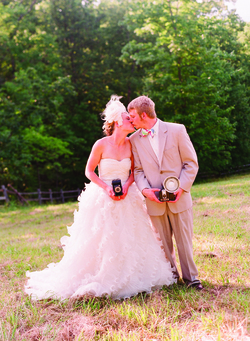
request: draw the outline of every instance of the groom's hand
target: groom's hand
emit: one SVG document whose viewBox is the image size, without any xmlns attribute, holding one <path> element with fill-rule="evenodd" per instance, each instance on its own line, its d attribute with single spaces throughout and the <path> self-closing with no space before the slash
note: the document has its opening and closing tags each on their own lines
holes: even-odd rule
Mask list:
<svg viewBox="0 0 250 341">
<path fill-rule="evenodd" d="M 176 199 L 173 201 L 168 201 L 172 203 L 173 203 L 177 202 L 180 198 L 182 193 L 183 193 L 183 189 L 181 188 L 179 188 L 178 191 L 174 192 L 175 196 L 176 194 Z"/>
<path fill-rule="evenodd" d="M 159 192 L 161 190 L 157 188 L 146 188 L 142 190 L 142 194 L 147 198 L 152 201 L 154 201 L 158 203 L 164 203 L 160 201 L 159 201 L 155 194 L 155 192 Z"/>
</svg>

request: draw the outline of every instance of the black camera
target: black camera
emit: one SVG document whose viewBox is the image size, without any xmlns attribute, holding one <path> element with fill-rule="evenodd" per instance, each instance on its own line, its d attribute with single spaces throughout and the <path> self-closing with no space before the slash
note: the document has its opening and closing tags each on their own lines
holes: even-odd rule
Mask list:
<svg viewBox="0 0 250 341">
<path fill-rule="evenodd" d="M 170 193 L 168 192 L 164 189 L 162 189 L 162 190 L 158 192 L 158 200 L 163 202 L 170 201 L 175 201 L 176 197 L 177 196 L 173 194 L 175 193 Z"/>
<path fill-rule="evenodd" d="M 119 179 L 116 179 L 112 180 L 112 182 L 113 190 L 115 194 L 115 196 L 119 196 L 123 195 L 122 188 L 121 180 Z"/>
<path fill-rule="evenodd" d="M 179 189 L 180 185 L 180 182 L 178 178 L 173 176 L 169 176 L 171 177 L 168 177 L 164 180 L 163 185 L 164 188 L 158 192 L 155 192 L 156 195 L 159 201 L 165 202 L 170 201 L 175 201 L 176 197 L 177 196 L 173 193 L 175 192 Z"/>
</svg>

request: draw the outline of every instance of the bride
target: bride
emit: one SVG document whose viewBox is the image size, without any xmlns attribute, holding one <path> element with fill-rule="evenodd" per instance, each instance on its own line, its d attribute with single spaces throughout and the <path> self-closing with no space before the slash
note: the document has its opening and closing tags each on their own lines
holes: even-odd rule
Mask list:
<svg viewBox="0 0 250 341">
<path fill-rule="evenodd" d="M 134 131 L 125 107 L 119 100 L 119 96 L 112 96 L 103 113 L 105 137 L 97 141 L 93 147 L 86 166 L 86 175 L 91 181 L 79 198 L 79 210 L 74 212 L 74 223 L 68 230 L 69 236 L 62 237 L 61 241 L 64 251 L 64 255 L 60 262 L 49 264 L 43 271 L 27 272 L 28 281 L 24 291 L 34 299 L 55 298 L 62 299 L 80 296 L 86 294 L 97 296 L 107 295 L 117 299 L 130 297 L 140 292 L 150 292 L 154 288 L 172 284 L 176 282 L 173 275 L 173 270 L 163 251 L 159 237 L 152 229 L 141 195 L 133 181 L 133 159 L 130 142 L 127 135 Z M 112 180 L 118 178 L 122 181 L 122 194 L 116 197 L 112 185 Z M 99 178 L 94 171 L 98 165 Z"/>
</svg>

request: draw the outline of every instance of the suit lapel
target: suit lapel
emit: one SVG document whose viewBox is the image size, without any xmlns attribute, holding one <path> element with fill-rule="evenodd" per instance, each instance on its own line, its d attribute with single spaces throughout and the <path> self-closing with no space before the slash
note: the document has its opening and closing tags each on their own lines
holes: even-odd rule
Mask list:
<svg viewBox="0 0 250 341">
<path fill-rule="evenodd" d="M 167 123 L 166 125 L 163 121 L 159 120 L 159 135 L 158 139 L 159 147 L 159 164 L 161 168 L 162 159 L 163 157 L 163 153 L 167 139 Z"/>
</svg>

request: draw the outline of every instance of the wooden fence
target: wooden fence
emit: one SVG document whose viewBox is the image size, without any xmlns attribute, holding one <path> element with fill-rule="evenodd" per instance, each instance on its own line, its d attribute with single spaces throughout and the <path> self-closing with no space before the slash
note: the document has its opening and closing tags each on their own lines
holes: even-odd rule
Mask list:
<svg viewBox="0 0 250 341">
<path fill-rule="evenodd" d="M 9 202 L 8 192 L 11 192 L 7 190 L 3 184 L 1 187 L 3 189 L 0 189 L 0 195 L 2 191 L 3 192 L 3 196 L 0 196 L 0 200 L 6 200 L 4 201 Z"/>
<path fill-rule="evenodd" d="M 2 185 L 0 191 L 0 195 L 3 194 L 3 196 L 0 196 L 0 200 L 4 200 L 8 203 L 10 201 L 9 194 L 14 195 L 16 196 L 18 200 L 22 203 L 27 203 L 31 201 L 37 201 L 41 205 L 43 201 L 46 201 L 52 203 L 56 202 L 60 202 L 64 203 L 67 199 L 71 198 L 75 198 L 76 200 L 79 195 L 80 195 L 81 191 L 79 188 L 75 190 L 68 190 L 66 191 L 62 189 L 59 190 L 61 191 L 53 191 L 50 189 L 47 191 L 42 191 L 38 188 L 36 192 L 19 192 L 9 184 L 8 185 L 11 189 L 12 190 L 7 189 L 4 185 Z"/>
<path fill-rule="evenodd" d="M 202 173 L 198 172 L 197 177 L 197 179 L 209 179 L 222 177 L 229 176 L 235 174 L 237 174 L 250 173 L 250 164 L 245 164 L 247 165 L 243 165 L 236 167 L 227 169 L 226 171 L 222 172 L 212 173 L 214 172 Z"/>
<path fill-rule="evenodd" d="M 56 202 L 60 202 L 64 203 L 66 199 L 71 198 L 76 198 L 80 195 L 81 191 L 79 188 L 75 190 L 71 190 L 65 191 L 62 189 L 59 191 L 53 191 L 50 189 L 47 191 L 42 191 L 39 189 L 37 189 L 37 192 L 19 192 L 8 183 L 8 187 L 12 190 L 7 189 L 4 185 L 1 186 L 0 193 L 0 201 L 4 199 L 7 203 L 10 201 L 9 194 L 16 196 L 21 203 L 27 203 L 30 201 L 37 201 L 41 205 L 43 201 L 52 202 L 50 203 Z M 198 173 L 197 179 L 206 179 L 210 178 L 221 177 L 233 174 L 241 173 L 250 172 L 250 164 L 249 164 L 229 169 L 225 172 L 217 173 Z"/>
</svg>

